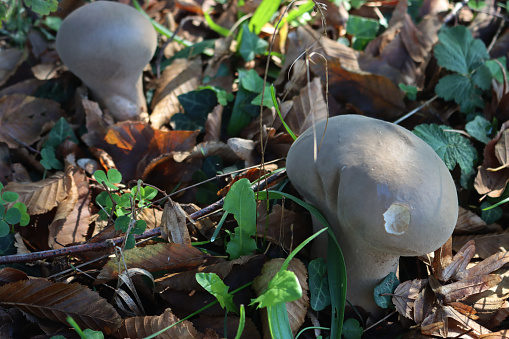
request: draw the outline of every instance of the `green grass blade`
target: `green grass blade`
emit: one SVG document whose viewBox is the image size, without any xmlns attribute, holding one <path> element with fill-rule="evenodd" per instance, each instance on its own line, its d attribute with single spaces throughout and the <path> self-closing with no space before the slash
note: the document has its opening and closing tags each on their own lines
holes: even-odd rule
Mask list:
<svg viewBox="0 0 509 339">
<path fill-rule="evenodd" d="M 295 141 L 297 138 L 297 137 L 290 128 L 285 122 L 279 109 L 279 107 L 278 103 L 276 99 L 275 90 L 273 85 L 271 85 L 270 88 L 271 95 L 274 106 L 279 117 L 282 123 L 286 130 Z"/>
<path fill-rule="evenodd" d="M 240 316 L 238 328 L 237 333 L 235 339 L 240 339 L 242 335 L 245 325 L 245 308 L 243 304 L 241 304 L 240 307 Z"/>
</svg>

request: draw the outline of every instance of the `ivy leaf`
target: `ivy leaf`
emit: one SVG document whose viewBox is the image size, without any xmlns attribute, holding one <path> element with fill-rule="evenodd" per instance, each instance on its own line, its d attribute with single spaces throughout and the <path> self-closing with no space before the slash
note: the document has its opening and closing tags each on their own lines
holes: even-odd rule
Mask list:
<svg viewBox="0 0 509 339">
<path fill-rule="evenodd" d="M 232 311 L 238 314 L 238 310 L 236 306 L 233 302 L 233 295 L 228 294 L 228 288 L 221 279 L 216 273 L 196 273 L 196 280 L 205 290 L 211 294 L 217 299 L 223 309 L 226 307 L 227 311 Z"/>
<path fill-rule="evenodd" d="M 317 311 L 321 311 L 331 303 L 330 294 L 327 275 L 327 266 L 323 258 L 318 258 L 313 260 L 309 264 L 308 268 L 309 276 L 309 289 L 311 293 L 310 304 L 313 310 Z"/>
<path fill-rule="evenodd" d="M 456 26 L 451 28 L 445 27 L 438 33 L 439 42 L 434 48 L 435 56 L 439 65 L 449 70 L 465 75 L 470 74 L 473 70 L 477 68 L 486 60 L 490 58 L 485 46 L 481 40 L 473 38 L 471 33 L 465 26 Z"/>
<path fill-rule="evenodd" d="M 269 283 L 266 291 L 257 298 L 252 301 L 252 303 L 259 302 L 258 308 L 263 307 L 275 306 L 276 304 L 294 301 L 298 299 L 302 296 L 302 289 L 294 272 L 285 270 L 282 270 L 277 273 Z"/>
<path fill-rule="evenodd" d="M 492 132 L 493 128 L 489 121 L 480 115 L 477 115 L 474 119 L 466 124 L 465 129 L 467 133 L 477 140 L 486 144 L 492 139 L 488 135 Z"/>
<path fill-rule="evenodd" d="M 56 155 L 54 149 L 50 147 L 46 148 L 41 149 L 41 158 L 42 158 L 40 162 L 45 169 L 48 170 L 55 169 L 59 170 L 63 169 L 63 165 L 57 158 L 56 160 Z"/>
<path fill-rule="evenodd" d="M 459 165 L 463 174 L 468 175 L 472 170 L 477 154 L 475 149 L 466 138 L 455 132 L 449 132 L 443 131 L 449 127 L 447 126 L 439 126 L 435 124 L 423 125 L 416 126 L 413 132 L 431 146 L 444 162 L 449 170 L 453 170 L 456 165 Z"/>
<path fill-rule="evenodd" d="M 241 45 L 239 51 L 240 55 L 242 56 L 245 61 L 250 61 L 254 59 L 256 54 L 263 54 L 266 50 L 268 46 L 268 42 L 260 38 L 254 33 L 251 32 L 248 27 L 247 23 L 242 26 L 242 38 Z"/>
<path fill-rule="evenodd" d="M 52 12 L 56 11 L 58 8 L 58 1 L 56 0 L 24 0 L 24 3 L 28 6 L 35 12 L 41 15 L 48 15 Z"/>
<path fill-rule="evenodd" d="M 378 21 L 373 19 L 363 17 L 354 15 L 349 15 L 346 28 L 347 33 L 352 35 L 357 38 L 372 39 L 376 37 L 378 31 L 380 26 Z"/>
<path fill-rule="evenodd" d="M 192 91 L 179 95 L 178 99 L 184 110 L 186 116 L 201 129 L 203 129 L 208 115 L 214 108 L 218 102 L 216 92 L 210 89 L 204 89 Z"/>
<path fill-rule="evenodd" d="M 399 281 L 396 276 L 395 273 L 391 272 L 384 279 L 380 284 L 375 287 L 374 292 L 374 299 L 377 305 L 384 309 L 387 308 L 396 309 L 392 301 L 392 295 L 394 291 L 399 284 Z"/>
<path fill-rule="evenodd" d="M 46 142 L 44 143 L 43 148 L 51 148 L 55 149 L 67 139 L 68 139 L 77 144 L 80 143 L 79 142 L 72 129 L 68 123 L 64 118 L 60 118 L 56 123 L 51 129 Z"/>
</svg>

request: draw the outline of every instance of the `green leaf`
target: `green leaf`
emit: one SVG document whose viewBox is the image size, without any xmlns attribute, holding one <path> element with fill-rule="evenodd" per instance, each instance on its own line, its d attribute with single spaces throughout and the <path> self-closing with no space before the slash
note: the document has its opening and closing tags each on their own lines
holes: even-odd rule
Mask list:
<svg viewBox="0 0 509 339">
<path fill-rule="evenodd" d="M 467 133 L 477 140 L 486 144 L 492 139 L 487 136 L 493 132 L 493 126 L 485 118 L 480 115 L 476 115 L 474 119 L 466 124 L 465 129 Z"/>
<path fill-rule="evenodd" d="M 0 238 L 3 237 L 7 236 L 10 232 L 10 225 L 6 223 L 3 219 L 0 219 Z"/>
<path fill-rule="evenodd" d="M 116 169 L 112 168 L 108 170 L 107 177 L 109 182 L 113 184 L 117 184 L 121 182 L 122 178 L 122 177 L 121 173 Z"/>
<path fill-rule="evenodd" d="M 78 144 L 79 142 L 72 129 L 66 120 L 62 116 L 55 124 L 50 131 L 47 141 L 44 143 L 43 148 L 51 148 L 56 149 L 60 145 L 67 139 L 69 139 L 74 143 Z"/>
<path fill-rule="evenodd" d="M 401 83 L 397 86 L 404 92 L 408 99 L 413 101 L 416 100 L 416 95 L 418 92 L 418 90 L 416 86 L 406 85 L 402 83 Z"/>
<path fill-rule="evenodd" d="M 489 225 L 494 223 L 500 219 L 503 215 L 503 208 L 498 206 L 487 210 L 484 209 L 491 207 L 490 203 L 486 201 L 482 203 L 480 207 L 482 211 L 481 212 L 481 216 L 482 220 L 486 222 Z"/>
<path fill-rule="evenodd" d="M 21 212 L 16 208 L 11 208 L 7 210 L 4 216 L 4 220 L 11 225 L 14 225 L 20 222 L 21 220 Z"/>
<path fill-rule="evenodd" d="M 134 236 L 132 234 L 128 234 L 127 237 L 125 248 L 126 250 L 134 248 L 136 244 Z"/>
<path fill-rule="evenodd" d="M 343 327 L 343 335 L 344 339 L 359 339 L 361 338 L 363 333 L 363 329 L 360 325 L 359 321 L 353 318 L 350 318 L 345 320 Z"/>
<path fill-rule="evenodd" d="M 235 335 L 235 339 L 241 339 L 242 335 L 245 325 L 245 308 L 243 304 L 241 304 L 240 307 L 240 314 L 238 327 L 236 337 Z"/>
<path fill-rule="evenodd" d="M 392 301 L 392 295 L 394 291 L 399 284 L 399 281 L 396 276 L 395 273 L 391 272 L 384 279 L 380 284 L 375 287 L 374 292 L 374 299 L 377 305 L 384 309 L 387 308 L 396 309 Z M 382 295 L 384 294 L 391 294 L 389 295 Z"/>
<path fill-rule="evenodd" d="M 239 226 L 234 229 L 234 235 L 232 235 L 226 250 L 232 260 L 243 255 L 251 254 L 257 248 L 256 241 L 252 238 L 256 233 L 256 203 L 253 190 L 248 179 L 244 178 L 234 183 L 225 198 L 223 208 L 226 212 L 234 214 L 234 218 L 236 219 Z"/>
<path fill-rule="evenodd" d="M 467 75 L 480 66 L 485 60 L 489 59 L 489 55 L 483 42 L 478 39 L 474 40 L 469 30 L 464 26 L 456 26 L 451 28 L 446 27 L 442 28 L 438 36 L 440 41 L 434 48 L 435 56 L 439 65 L 449 70 L 459 73 L 463 75 Z"/>
<path fill-rule="evenodd" d="M 233 312 L 238 313 L 238 309 L 233 302 L 233 295 L 228 294 L 228 288 L 217 274 L 213 273 L 196 273 L 196 279 L 199 284 L 208 292 L 214 296 L 218 301 L 220 303 L 221 307 Z"/>
<path fill-rule="evenodd" d="M 272 17 L 277 11 L 282 0 L 263 0 L 256 10 L 255 10 L 254 14 L 250 20 L 249 25 L 249 30 L 256 34 L 260 33 L 264 25 L 269 22 Z"/>
<path fill-rule="evenodd" d="M 263 106 L 267 107 L 268 108 L 273 108 L 274 106 L 271 96 L 270 92 L 270 88 L 271 87 L 267 86 L 265 88 L 263 100 Z M 261 104 L 262 94 L 260 93 L 259 95 L 254 98 L 251 102 L 252 105 L 258 106 Z"/>
<path fill-rule="evenodd" d="M 239 71 L 239 81 L 241 86 L 245 89 L 251 92 L 260 93 L 262 93 L 261 92 L 263 88 L 263 78 L 253 69 L 248 70 L 248 71 L 242 69 L 240 70 Z"/>
<path fill-rule="evenodd" d="M 114 225 L 116 230 L 122 230 L 120 231 L 125 232 L 128 230 L 131 220 L 131 218 L 127 216 L 119 216 L 115 221 Z"/>
<path fill-rule="evenodd" d="M 308 268 L 309 280 L 309 289 L 311 293 L 310 304 L 313 310 L 320 311 L 331 304 L 329 287 L 327 277 L 327 266 L 323 258 L 318 258 L 313 260 L 309 264 Z"/>
<path fill-rule="evenodd" d="M 458 74 L 450 74 L 441 78 L 435 88 L 435 91 L 438 96 L 446 100 L 454 100 L 457 104 L 461 105 L 461 112 L 469 112 L 478 107 L 483 107 L 484 103 L 480 96 L 480 92 L 474 85 L 471 79 L 465 76 Z"/>
<path fill-rule="evenodd" d="M 435 124 L 423 125 L 416 126 L 413 132 L 431 146 L 444 162 L 448 169 L 452 171 L 456 165 L 460 166 L 462 173 L 467 174 L 471 172 L 474 165 L 474 162 L 477 157 L 477 152 L 468 139 L 455 132 L 447 132 L 443 131 L 449 127 L 445 126 L 439 126 Z"/>
<path fill-rule="evenodd" d="M 280 303 L 273 306 L 267 307 L 267 315 L 268 319 L 271 338 L 284 339 L 293 339 L 293 337 L 289 321 L 287 309 L 285 303 Z"/>
<path fill-rule="evenodd" d="M 366 18 L 354 15 L 350 15 L 348 18 L 346 30 L 348 34 L 355 36 L 357 38 L 372 39 L 376 37 L 378 31 L 380 26 L 378 21 L 368 18 Z"/>
<path fill-rule="evenodd" d="M 130 233 L 133 234 L 140 234 L 144 233 L 147 227 L 146 221 L 144 220 L 136 220 L 136 221 Z"/>
<path fill-rule="evenodd" d="M 2 198 L 5 202 L 9 203 L 14 202 L 17 200 L 18 200 L 19 196 L 17 193 L 8 191 L 6 191 L 2 193 Z"/>
<path fill-rule="evenodd" d="M 24 2 L 27 6 L 31 7 L 33 11 L 41 15 L 48 15 L 52 12 L 56 11 L 58 8 L 58 1 L 56 0 L 24 0 Z"/>
<path fill-rule="evenodd" d="M 57 159 L 56 158 L 55 150 L 53 148 L 49 147 L 47 148 L 43 148 L 41 151 L 41 156 L 42 158 L 40 162 L 46 170 L 56 169 L 59 170 L 63 169 L 63 164 Z"/>
<path fill-rule="evenodd" d="M 491 82 L 493 78 L 493 76 L 491 73 L 490 69 L 484 64 L 477 68 L 476 70 L 473 74 L 472 77 L 472 81 L 474 85 L 485 91 L 491 88 Z"/>
<path fill-rule="evenodd" d="M 268 42 L 258 37 L 257 34 L 251 32 L 249 29 L 247 24 L 244 24 L 242 30 L 242 39 L 239 51 L 240 54 L 245 61 L 250 61 L 254 60 L 255 56 L 262 54 L 266 51 L 268 46 Z"/>
<path fill-rule="evenodd" d="M 504 57 L 500 57 L 496 59 L 486 61 L 485 65 L 487 66 L 490 71 L 492 75 L 496 80 L 496 81 L 500 83 L 504 83 L 504 71 L 507 75 L 506 59 L 505 55 Z"/>
<path fill-rule="evenodd" d="M 273 306 L 280 303 L 284 303 L 294 301 L 298 299 L 302 296 L 302 290 L 295 273 L 291 271 L 283 270 L 284 271 L 279 271 L 269 283 L 266 291 L 257 298 L 253 300 L 251 304 L 258 303 L 257 308 Z"/>
<path fill-rule="evenodd" d="M 20 223 L 19 221 L 20 226 L 27 226 L 30 221 L 30 215 L 27 214 L 27 208 L 25 204 L 21 202 L 17 202 L 11 207 L 14 208 L 15 208 L 19 210 L 21 214 L 21 218 Z"/>
<path fill-rule="evenodd" d="M 189 117 L 191 121 L 199 127 L 198 129 L 203 129 L 208 115 L 214 108 L 218 103 L 216 92 L 210 89 L 202 89 L 188 92 L 184 94 L 179 95 L 178 99 L 184 110 L 186 116 Z"/>
</svg>

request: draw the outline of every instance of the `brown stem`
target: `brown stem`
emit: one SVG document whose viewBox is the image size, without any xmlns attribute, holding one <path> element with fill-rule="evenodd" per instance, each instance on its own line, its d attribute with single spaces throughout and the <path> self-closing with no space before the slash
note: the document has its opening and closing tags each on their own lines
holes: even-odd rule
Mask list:
<svg viewBox="0 0 509 339">
<path fill-rule="evenodd" d="M 56 257 L 65 255 L 82 253 L 106 249 L 121 244 L 125 238 L 123 236 L 95 243 L 90 243 L 51 250 L 42 251 L 33 253 L 16 255 L 0 256 L 0 264 L 28 262 Z M 218 201 L 190 215 L 190 218 L 195 220 L 208 214 L 222 207 L 224 202 L 224 197 Z M 253 185 L 254 190 L 258 189 L 262 190 L 268 185 L 283 177 L 286 173 L 286 171 L 282 171 L 272 175 L 258 184 Z M 160 228 L 157 227 L 134 237 L 137 240 L 144 239 L 160 235 Z"/>
</svg>

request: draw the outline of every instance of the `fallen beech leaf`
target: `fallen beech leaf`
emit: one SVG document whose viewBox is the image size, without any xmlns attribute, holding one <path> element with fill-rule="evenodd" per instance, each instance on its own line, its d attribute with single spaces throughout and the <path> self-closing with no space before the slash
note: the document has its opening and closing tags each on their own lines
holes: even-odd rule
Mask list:
<svg viewBox="0 0 509 339">
<path fill-rule="evenodd" d="M 473 320 L 478 320 L 479 316 L 476 315 L 477 311 L 472 307 L 464 304 L 460 302 L 452 302 L 448 304 L 460 313 L 467 316 L 468 317 Z"/>
<path fill-rule="evenodd" d="M 215 106 L 212 112 L 207 115 L 207 119 L 205 123 L 205 131 L 204 142 L 216 141 L 220 141 L 221 133 L 221 129 L 222 115 L 224 107 L 219 104 Z"/>
<path fill-rule="evenodd" d="M 455 320 L 466 329 L 471 329 L 473 333 L 477 336 L 484 334 L 491 333 L 491 331 L 480 325 L 476 322 L 472 320 L 468 317 L 455 310 L 455 309 L 449 306 L 444 306 L 441 308 L 444 312 L 446 317 L 451 318 Z"/>
<path fill-rule="evenodd" d="M 82 98 L 81 103 L 85 114 L 86 120 L 87 133 L 81 137 L 84 142 L 89 146 L 92 146 L 96 144 L 98 140 L 102 139 L 106 133 L 108 127 L 112 125 L 114 122 L 106 120 L 105 116 L 98 103 L 87 99 L 88 98 Z"/>
<path fill-rule="evenodd" d="M 27 280 L 28 278 L 27 274 L 25 272 L 9 267 L 5 267 L 0 270 L 0 286 L 21 280 Z"/>
<path fill-rule="evenodd" d="M 290 128 L 296 135 L 300 135 L 307 129 L 320 121 L 325 120 L 328 116 L 327 107 L 325 101 L 320 78 L 314 78 L 313 80 L 300 90 L 299 95 L 292 98 L 293 103 L 292 107 L 285 117 L 285 121 Z M 320 140 L 322 136 L 317 136 L 318 140 Z"/>
<path fill-rule="evenodd" d="M 394 295 L 392 299 L 397 311 L 402 315 L 413 320 L 412 311 L 414 307 L 414 303 L 422 289 L 425 288 L 428 283 L 428 279 L 416 279 L 411 281 L 406 281 L 398 285 L 394 291 Z"/>
<path fill-rule="evenodd" d="M 86 236 L 89 228 L 90 213 L 89 208 L 90 200 L 89 187 L 87 179 L 83 171 L 78 168 L 73 170 L 73 172 L 70 176 L 72 180 L 68 196 L 57 206 L 56 214 L 52 222 L 49 226 L 48 244 L 50 248 L 59 248 L 72 243 L 80 242 L 86 240 Z"/>
<path fill-rule="evenodd" d="M 507 230 L 502 233 L 493 233 L 481 234 L 458 236 L 453 236 L 453 249 L 457 250 L 467 242 L 470 241 L 475 241 L 475 254 L 484 259 L 490 256 L 499 252 L 504 252 L 509 251 L 509 230 Z"/>
<path fill-rule="evenodd" d="M 140 338 L 149 336 L 179 321 L 179 319 L 172 313 L 170 309 L 166 309 L 163 314 L 156 316 L 134 317 L 124 319 L 122 324 L 115 335 L 121 338 Z M 202 335 L 195 329 L 190 321 L 186 320 L 174 326 L 168 330 L 157 336 L 157 338 L 172 339 L 181 339 L 202 338 Z"/>
<path fill-rule="evenodd" d="M 509 330 L 505 329 L 507 330 L 502 330 L 497 332 L 487 333 L 489 334 L 484 334 L 479 337 L 479 339 L 505 339 L 509 338 Z"/>
<path fill-rule="evenodd" d="M 44 132 L 50 122 L 58 120 L 61 116 L 62 112 L 58 103 L 50 100 L 32 97 L 21 94 L 14 94 L 0 98 L 0 126 L 3 126 L 0 130 L 0 142 L 5 142 L 11 148 L 16 148 L 26 145 L 30 145 L 39 140 L 42 132 Z"/>
<path fill-rule="evenodd" d="M 123 253 L 123 259 L 127 268 L 142 268 L 150 272 L 158 271 L 167 269 L 188 268 L 193 268 L 202 264 L 210 256 L 191 246 L 179 244 L 171 244 L 162 243 L 148 246 L 134 248 Z M 104 266 L 94 282 L 94 284 L 99 284 L 118 278 L 118 263 L 116 258 L 112 258 Z"/>
<path fill-rule="evenodd" d="M 201 60 L 197 58 L 190 60 L 180 58 L 174 60 L 163 72 L 159 81 L 152 100 L 152 113 L 150 117 L 151 125 L 157 129 L 170 122 L 171 117 L 175 114 L 180 112 L 180 104 L 177 97 L 182 94 L 198 89 L 199 84 L 201 77 L 201 69 L 202 65 Z"/>
<path fill-rule="evenodd" d="M 182 244 L 191 246 L 191 240 L 187 226 L 187 218 L 186 214 L 182 208 L 178 203 L 174 203 L 170 197 L 165 205 L 161 220 L 161 237 L 171 243 Z"/>
<path fill-rule="evenodd" d="M 294 258 L 290 262 L 287 270 L 294 272 L 302 288 L 302 297 L 294 301 L 285 303 L 292 332 L 295 335 L 304 322 L 307 311 L 309 307 L 309 303 L 307 279 L 307 271 L 302 262 L 298 259 Z M 284 258 L 277 258 L 265 263 L 262 269 L 262 273 L 254 280 L 252 286 L 258 296 L 262 294 L 267 288 L 269 282 L 276 274 L 280 269 L 284 261 Z M 265 314 L 262 319 L 264 331 L 267 335 L 269 330 L 267 322 L 266 309 L 261 310 Z"/>
<path fill-rule="evenodd" d="M 149 125 L 142 122 L 136 122 L 129 121 L 118 123 L 107 128 L 105 136 L 102 140 L 95 140 L 93 146 L 101 149 L 110 154 L 114 161 L 117 168 L 121 173 L 124 181 L 140 178 L 150 163 L 154 160 L 162 155 L 174 152 L 183 152 L 192 150 L 196 143 L 196 137 L 200 131 L 162 131 L 154 129 Z"/>
<path fill-rule="evenodd" d="M 463 279 L 472 277 L 481 276 L 488 274 L 497 270 L 509 262 L 509 252 L 499 252 L 485 259 L 479 263 L 467 270 L 465 274 L 460 274 L 459 277 Z"/>
<path fill-rule="evenodd" d="M 27 207 L 27 213 L 31 215 L 43 214 L 51 210 L 58 205 L 67 197 L 72 186 L 72 179 L 70 175 L 65 173 L 58 173 L 50 177 L 37 182 L 29 183 L 23 183 L 11 182 L 5 186 L 4 191 L 9 191 L 16 192 L 19 196 L 18 201 L 23 202 Z"/>
<path fill-rule="evenodd" d="M 0 51 L 0 86 L 4 85 L 10 77 L 12 75 L 16 72 L 17 68 L 21 65 L 28 55 L 28 53 L 24 53 L 24 50 L 15 48 L 2 48 Z"/>
<path fill-rule="evenodd" d="M 67 316 L 71 316 L 78 324 L 83 329 L 88 328 L 102 331 L 108 335 L 112 334 L 121 324 L 121 318 L 112 306 L 97 293 L 80 284 L 53 283 L 45 279 L 38 278 L 36 279 L 24 280 L 0 286 L 0 305 L 13 307 L 13 306 L 24 312 L 55 321 L 68 325 L 66 321 Z"/>
<path fill-rule="evenodd" d="M 473 294 L 480 293 L 498 284 L 502 280 L 500 276 L 496 274 L 491 274 L 487 275 L 481 276 L 476 276 L 445 285 L 440 286 L 435 292 L 437 294 L 443 296 L 444 303 L 450 303 L 455 301 L 466 297 Z"/>
<path fill-rule="evenodd" d="M 469 210 L 465 209 L 460 206 L 459 208 L 458 219 L 454 231 L 454 235 L 466 233 L 478 233 L 478 232 L 486 229 L 486 222 L 483 221 L 481 217 Z M 476 247 L 478 244 L 476 241 Z"/>
</svg>

